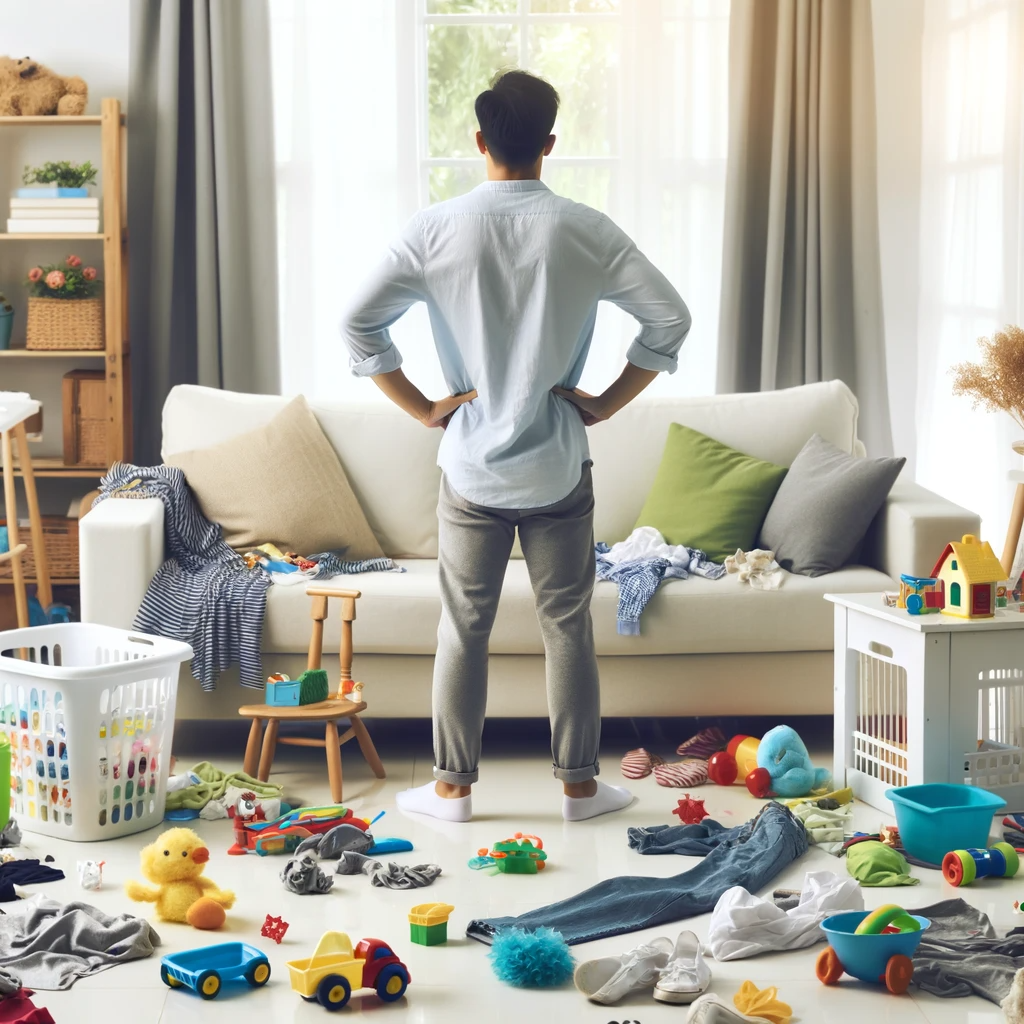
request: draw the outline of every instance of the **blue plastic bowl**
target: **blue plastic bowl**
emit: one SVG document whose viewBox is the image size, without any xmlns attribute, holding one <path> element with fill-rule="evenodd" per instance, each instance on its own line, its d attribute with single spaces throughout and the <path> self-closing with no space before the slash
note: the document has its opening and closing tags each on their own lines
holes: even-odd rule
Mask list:
<svg viewBox="0 0 1024 1024">
<path fill-rule="evenodd" d="M 893 955 L 912 957 L 921 940 L 924 930 L 931 925 L 928 919 L 911 914 L 921 924 L 921 930 L 915 932 L 867 935 L 854 935 L 855 929 L 871 911 L 854 911 L 831 916 L 819 925 L 847 974 L 864 981 L 884 984 L 886 966 Z"/>
<path fill-rule="evenodd" d="M 904 849 L 916 859 L 939 866 L 948 851 L 959 849 L 986 849 L 993 816 L 1007 803 L 1003 799 L 980 787 L 937 783 L 889 789 L 886 794 L 895 808 L 898 829 Z"/>
</svg>

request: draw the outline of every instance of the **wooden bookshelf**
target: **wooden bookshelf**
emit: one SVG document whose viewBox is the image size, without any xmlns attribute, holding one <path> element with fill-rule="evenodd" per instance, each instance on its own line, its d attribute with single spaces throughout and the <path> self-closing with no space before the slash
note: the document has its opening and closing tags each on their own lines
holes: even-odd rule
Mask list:
<svg viewBox="0 0 1024 1024">
<path fill-rule="evenodd" d="M 104 372 L 107 415 L 106 460 L 104 466 L 65 466 L 62 457 L 33 457 L 34 475 L 38 478 L 90 480 L 90 490 L 113 462 L 131 460 L 130 372 L 127 327 L 127 235 L 124 206 L 125 121 L 118 99 L 104 98 L 99 114 L 76 117 L 50 116 L 40 117 L 0 116 L 0 131 L 11 128 L 86 128 L 100 131 L 102 187 L 102 232 L 92 233 L 0 233 L 0 243 L 15 242 L 29 243 L 65 241 L 102 243 L 105 349 L 80 351 L 15 349 L 0 351 L 0 359 L 12 362 L 1 371 L 5 389 L 18 390 L 17 361 L 33 359 L 57 360 L 52 370 L 61 377 L 66 371 L 65 363 L 83 360 L 100 361 Z M 60 418 L 47 416 L 47 429 L 60 429 Z M 77 585 L 77 579 L 53 579 L 55 585 Z M 15 463 L 15 476 L 23 476 L 20 467 Z M 8 148 L 0 140 L 0 154 Z"/>
</svg>

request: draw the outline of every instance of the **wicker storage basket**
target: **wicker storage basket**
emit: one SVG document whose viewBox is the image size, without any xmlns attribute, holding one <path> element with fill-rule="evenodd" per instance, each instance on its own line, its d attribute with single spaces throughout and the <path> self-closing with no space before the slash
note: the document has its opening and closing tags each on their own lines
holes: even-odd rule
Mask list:
<svg viewBox="0 0 1024 1024">
<path fill-rule="evenodd" d="M 48 559 L 48 566 L 51 579 L 79 579 L 79 520 L 58 516 L 42 516 L 42 526 Z M 36 579 L 36 570 L 31 529 L 27 523 L 19 523 L 19 543 L 24 543 L 28 549 L 22 554 L 22 566 L 26 579 Z M 9 579 L 12 573 L 10 561 L 0 563 L 0 580 Z M 5 519 L 0 525 L 6 525 Z"/>
<path fill-rule="evenodd" d="M 79 299 L 56 299 L 32 296 L 28 300 L 26 348 L 30 350 L 101 350 L 105 348 L 103 298 L 99 297 Z"/>
</svg>

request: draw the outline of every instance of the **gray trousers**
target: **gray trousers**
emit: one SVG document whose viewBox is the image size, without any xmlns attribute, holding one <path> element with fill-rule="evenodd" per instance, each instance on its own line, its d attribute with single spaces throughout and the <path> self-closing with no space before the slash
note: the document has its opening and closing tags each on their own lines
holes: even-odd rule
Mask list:
<svg viewBox="0 0 1024 1024">
<path fill-rule="evenodd" d="M 564 500 L 537 509 L 503 509 L 478 506 L 460 497 L 443 478 L 439 500 L 439 575 L 442 607 L 433 680 L 434 777 L 439 781 L 466 786 L 476 782 L 486 707 L 489 639 L 516 531 L 519 535 L 533 591 L 545 649 L 547 692 L 551 727 L 554 776 L 567 783 L 584 782 L 599 774 L 600 692 L 590 607 L 595 577 L 592 476 L 588 461 L 577 486 Z"/>
</svg>

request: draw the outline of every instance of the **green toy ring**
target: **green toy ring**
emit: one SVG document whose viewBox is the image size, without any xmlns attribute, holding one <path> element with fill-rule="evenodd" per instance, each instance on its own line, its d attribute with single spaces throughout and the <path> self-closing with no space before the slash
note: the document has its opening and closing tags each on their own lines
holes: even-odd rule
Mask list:
<svg viewBox="0 0 1024 1024">
<path fill-rule="evenodd" d="M 891 904 L 881 906 L 864 918 L 855 930 L 855 935 L 879 935 L 888 927 L 894 927 L 902 933 L 920 930 L 920 924 L 900 906 Z"/>
</svg>

